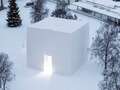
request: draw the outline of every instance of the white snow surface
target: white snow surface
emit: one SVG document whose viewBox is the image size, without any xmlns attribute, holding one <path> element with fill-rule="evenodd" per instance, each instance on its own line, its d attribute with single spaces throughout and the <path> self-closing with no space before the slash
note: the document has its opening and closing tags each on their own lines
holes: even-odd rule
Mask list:
<svg viewBox="0 0 120 90">
<path fill-rule="evenodd" d="M 44 29 L 42 30 L 46 29 L 49 30 L 47 29 L 60 32 L 71 33 L 75 31 L 84 26 L 87 22 L 87 21 L 81 19 L 80 21 L 79 19 L 75 20 L 66 19 L 51 17 L 47 17 L 49 18 L 45 18 L 45 20 L 43 20 L 40 22 L 33 24 L 30 25 L 29 28 Z"/>
<path fill-rule="evenodd" d="M 98 64 L 94 64 L 96 63 L 92 61 L 94 60 L 89 59 L 87 63 L 79 70 L 74 75 L 70 76 L 62 76 L 54 74 L 54 75 L 50 77 L 46 77 L 42 75 L 39 71 L 28 68 L 26 64 L 27 60 L 26 59 L 26 36 L 27 28 L 30 24 L 30 8 L 24 8 L 24 7 L 26 0 L 21 0 L 17 2 L 19 4 L 20 8 L 20 12 L 23 22 L 22 26 L 17 28 L 8 28 L 6 25 L 6 16 L 7 10 L 1 11 L 0 12 L 0 52 L 5 52 L 9 54 L 10 60 L 14 62 L 14 66 L 13 70 L 16 75 L 15 79 L 9 84 L 9 89 L 12 90 L 98 90 L 98 84 L 101 79 L 100 71 L 99 66 Z M 95 32 L 99 27 L 101 24 L 101 22 L 97 20 L 81 15 L 77 14 L 79 18 L 83 18 L 89 22 L 90 24 L 90 39 L 91 41 L 93 36 L 94 37 Z M 47 8 L 49 8 L 51 12 L 52 11 L 55 5 L 51 3 L 47 3 Z"/>
</svg>

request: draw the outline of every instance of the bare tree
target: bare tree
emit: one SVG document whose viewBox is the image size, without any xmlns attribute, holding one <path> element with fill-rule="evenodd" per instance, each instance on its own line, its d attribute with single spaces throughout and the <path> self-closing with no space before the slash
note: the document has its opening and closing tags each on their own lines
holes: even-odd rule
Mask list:
<svg viewBox="0 0 120 90">
<path fill-rule="evenodd" d="M 12 64 L 12 62 L 7 59 L 9 59 L 8 55 L 4 53 L 0 53 L 0 79 L 1 85 L 0 85 L 2 89 L 3 87 L 3 90 L 7 89 L 6 88 L 7 81 L 8 82 L 9 82 L 13 79 L 14 75 L 12 71 L 13 62 Z"/>
<path fill-rule="evenodd" d="M 120 84 L 119 80 L 120 76 L 120 39 L 117 38 L 119 38 L 120 30 L 120 26 L 116 26 L 115 24 L 111 25 L 107 24 L 104 24 L 97 32 L 97 34 L 93 42 L 92 47 L 92 54 L 99 59 L 100 63 L 103 67 L 103 76 L 104 78 L 102 82 L 101 80 L 100 86 L 101 90 L 120 90 Z"/>
</svg>

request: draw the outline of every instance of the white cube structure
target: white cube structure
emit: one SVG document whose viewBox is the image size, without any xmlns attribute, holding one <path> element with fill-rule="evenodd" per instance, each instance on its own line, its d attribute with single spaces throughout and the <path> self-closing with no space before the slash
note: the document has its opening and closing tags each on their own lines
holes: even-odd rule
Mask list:
<svg viewBox="0 0 120 90">
<path fill-rule="evenodd" d="M 42 71 L 43 71 L 44 67 L 44 56 L 46 55 L 51 56 L 52 60 L 52 64 L 53 70 L 55 73 L 64 74 L 71 74 L 75 72 L 87 59 L 88 54 L 87 50 L 89 42 L 89 25 L 87 21 L 83 20 L 69 20 L 57 18 L 49 17 L 37 23 L 30 25 L 28 29 L 27 36 L 27 62 L 30 67 L 38 69 Z"/>
</svg>

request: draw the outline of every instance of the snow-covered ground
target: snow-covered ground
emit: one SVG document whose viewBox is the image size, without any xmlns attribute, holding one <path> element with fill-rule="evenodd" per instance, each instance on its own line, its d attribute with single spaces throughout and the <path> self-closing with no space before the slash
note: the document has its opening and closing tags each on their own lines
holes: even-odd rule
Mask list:
<svg viewBox="0 0 120 90">
<path fill-rule="evenodd" d="M 6 14 L 7 10 L 1 11 L 0 12 L 0 52 L 5 52 L 9 54 L 10 60 L 12 60 L 14 63 L 14 71 L 16 75 L 15 79 L 14 79 L 9 87 L 12 90 L 98 90 L 98 84 L 101 79 L 101 76 L 99 70 L 99 66 L 90 60 L 87 61 L 85 65 L 81 68 L 75 74 L 71 76 L 66 76 L 54 75 L 50 77 L 44 77 L 40 72 L 27 67 L 26 52 L 26 34 L 28 25 L 30 25 L 30 8 L 24 8 L 25 2 L 27 0 L 20 0 L 18 3 L 20 7 L 20 13 L 23 21 L 23 25 L 21 27 L 15 28 L 8 28 L 6 25 Z M 81 15 L 78 14 L 78 17 L 86 20 L 89 21 L 90 25 L 90 43 L 92 39 L 92 36 L 94 36 L 95 32 L 99 27 L 101 23 L 101 22 L 92 18 Z M 55 5 L 49 2 L 48 4 L 47 2 L 47 7 L 52 11 Z"/>
</svg>

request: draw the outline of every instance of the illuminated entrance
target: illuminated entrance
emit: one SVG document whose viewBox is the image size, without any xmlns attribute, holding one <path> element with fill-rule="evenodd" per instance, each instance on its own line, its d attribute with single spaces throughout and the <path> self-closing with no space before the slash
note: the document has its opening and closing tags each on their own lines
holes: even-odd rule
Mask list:
<svg viewBox="0 0 120 90">
<path fill-rule="evenodd" d="M 48 75 L 52 75 L 53 71 L 52 60 L 52 56 L 44 55 L 44 72 L 43 70 L 44 74 Z"/>
</svg>

